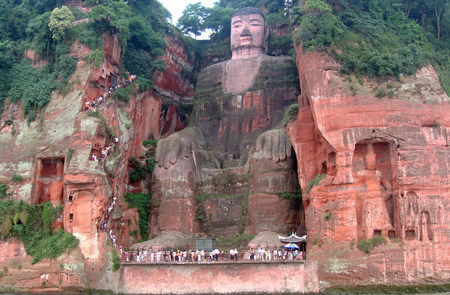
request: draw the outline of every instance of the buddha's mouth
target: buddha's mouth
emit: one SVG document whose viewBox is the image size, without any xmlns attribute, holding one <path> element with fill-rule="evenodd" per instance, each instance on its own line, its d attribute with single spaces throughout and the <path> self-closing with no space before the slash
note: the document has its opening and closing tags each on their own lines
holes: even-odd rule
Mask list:
<svg viewBox="0 0 450 295">
<path fill-rule="evenodd" d="M 241 36 L 240 40 L 241 40 L 242 43 L 247 43 L 252 41 L 252 37 L 250 36 Z"/>
</svg>

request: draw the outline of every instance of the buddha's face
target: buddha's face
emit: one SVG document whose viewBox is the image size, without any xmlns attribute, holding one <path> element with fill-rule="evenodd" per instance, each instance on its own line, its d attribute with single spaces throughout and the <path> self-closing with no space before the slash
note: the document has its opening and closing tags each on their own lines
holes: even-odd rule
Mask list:
<svg viewBox="0 0 450 295">
<path fill-rule="evenodd" d="M 231 20 L 231 50 L 233 51 L 237 49 L 244 48 L 256 48 L 264 50 L 266 41 L 268 35 L 268 31 L 266 28 L 264 19 L 261 15 L 257 14 L 250 14 L 248 15 L 240 15 L 234 16 Z"/>
</svg>

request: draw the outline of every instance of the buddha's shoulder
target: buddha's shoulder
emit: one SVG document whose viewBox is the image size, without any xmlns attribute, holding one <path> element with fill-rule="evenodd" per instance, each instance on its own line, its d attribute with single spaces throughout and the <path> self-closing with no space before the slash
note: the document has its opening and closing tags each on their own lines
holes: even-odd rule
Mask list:
<svg viewBox="0 0 450 295">
<path fill-rule="evenodd" d="M 218 85 L 222 83 L 223 77 L 224 72 L 225 62 L 221 62 L 206 67 L 201 70 L 198 76 L 197 82 L 197 86 L 200 87 L 206 87 L 212 85 Z"/>
<path fill-rule="evenodd" d="M 223 73 L 224 68 L 226 64 L 226 61 L 225 61 L 210 65 L 204 68 L 200 71 L 199 75 L 205 75 L 218 74 L 222 75 Z"/>
<path fill-rule="evenodd" d="M 272 56 L 266 55 L 262 58 L 261 62 L 261 66 L 278 66 L 276 65 L 283 66 L 295 66 L 295 64 L 292 58 L 288 56 Z"/>
</svg>

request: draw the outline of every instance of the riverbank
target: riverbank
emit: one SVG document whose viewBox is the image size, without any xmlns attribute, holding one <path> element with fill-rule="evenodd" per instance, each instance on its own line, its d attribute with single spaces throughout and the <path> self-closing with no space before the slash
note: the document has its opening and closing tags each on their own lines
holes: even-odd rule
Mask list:
<svg viewBox="0 0 450 295">
<path fill-rule="evenodd" d="M 420 285 L 397 285 L 356 286 L 339 286 L 327 288 L 323 293 L 321 292 L 320 294 L 344 294 L 348 295 L 353 294 L 420 294 L 424 295 L 429 294 L 446 294 L 450 295 L 450 284 L 422 284 Z"/>
</svg>

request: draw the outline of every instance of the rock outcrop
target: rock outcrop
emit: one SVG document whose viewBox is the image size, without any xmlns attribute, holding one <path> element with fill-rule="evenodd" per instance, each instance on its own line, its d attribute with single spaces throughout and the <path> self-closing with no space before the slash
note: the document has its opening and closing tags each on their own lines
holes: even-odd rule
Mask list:
<svg viewBox="0 0 450 295">
<path fill-rule="evenodd" d="M 20 105 L 8 104 L 4 116 L 10 122 L 0 128 L 0 143 L 2 150 L 0 157 L 0 181 L 10 183 L 10 191 L 14 199 L 36 204 L 50 201 L 54 204 L 63 206 L 62 216 L 54 223 L 54 228 L 60 227 L 76 236 L 80 241 L 78 249 L 53 261 L 46 260 L 31 266 L 32 258 L 26 254 L 19 240 L 9 240 L 0 244 L 1 254 L 0 266 L 10 268 L 9 274 L 1 278 L 3 289 L 19 292 L 57 292 L 62 290 L 111 289 L 115 274 L 111 272 L 113 251 L 130 246 L 139 241 L 140 236 L 130 236 L 131 232 L 139 232 L 139 216 L 136 208 L 128 209 L 122 197 L 126 192 L 148 192 L 151 180 L 131 183 L 129 179 L 129 159 L 133 157 L 139 159 L 145 152 L 142 141 L 159 138 L 163 132 L 169 134 L 183 128 L 185 124 L 175 112 L 176 106 L 166 102 L 168 113 L 164 114 L 163 100 L 167 97 L 160 97 L 149 91 L 135 95 L 128 103 L 108 99 L 97 107 L 97 112 L 86 112 L 85 101 L 95 101 L 113 86 L 123 82 L 119 74 L 121 46 L 116 36 L 107 34 L 103 37 L 105 60 L 99 68 L 88 64 L 83 60 L 90 54 L 90 49 L 78 43 L 72 44 L 71 55 L 79 60 L 75 72 L 70 79 L 73 86 L 67 95 L 62 95 L 55 91 L 36 122 L 27 123 Z M 190 69 L 183 46 L 171 40 L 167 55 L 173 57 L 173 62 L 168 63 L 170 69 L 163 80 L 156 79 L 156 87 L 165 93 L 175 93 L 184 97 L 192 96 L 192 86 L 187 78 L 179 82 L 179 88 L 172 89 L 163 82 L 179 79 L 183 69 L 179 63 Z M 108 156 L 100 161 L 94 161 L 106 147 L 113 147 Z M 40 65 L 38 57 L 32 52 L 27 53 L 36 66 Z M 12 175 L 18 175 L 23 179 L 15 183 L 10 182 Z M 100 227 L 107 219 L 107 232 Z M 18 284 L 22 279 L 28 283 Z M 115 207 L 110 214 L 113 203 Z M 20 264 L 17 268 L 10 266 Z"/>
<path fill-rule="evenodd" d="M 33 265 L 21 242 L 15 238 L 0 242 L 1 290 L 20 292 L 58 292 L 66 290 L 112 290 L 120 275 L 111 272 L 114 244 L 128 247 L 138 242 L 141 237 L 129 235 L 139 229 L 138 209 L 128 207 L 121 197 L 128 192 L 154 192 L 149 224 L 154 233 L 175 231 L 192 234 L 204 232 L 230 238 L 241 232 L 256 234 L 262 231 L 294 231 L 299 223 L 306 222 L 308 237 L 308 260 L 318 263 L 318 280 L 335 284 L 380 284 L 444 282 L 449 280 L 450 206 L 450 117 L 450 104 L 432 67 L 421 68 L 414 76 L 380 82 L 366 80 L 362 85 L 339 74 L 339 65 L 324 53 L 305 53 L 298 47 L 297 62 L 301 91 L 298 117 L 286 129 L 296 154 L 288 162 L 267 164 L 251 147 L 263 131 L 277 127 L 271 120 L 279 122 L 286 106 L 297 100 L 296 77 L 274 71 L 269 64 L 253 82 L 256 86 L 241 94 L 224 95 L 221 86 L 199 89 L 198 112 L 190 118 L 204 128 L 207 143 L 221 148 L 206 151 L 212 160 L 201 169 L 201 182 L 187 169 L 181 169 L 166 183 L 144 179 L 130 182 L 130 158 L 140 159 L 146 152 L 143 140 L 165 138 L 186 127 L 189 109 L 193 103 L 193 60 L 182 42 L 167 36 L 169 46 L 163 58 L 168 69 L 154 74 L 155 89 L 134 95 L 130 102 L 107 100 L 93 113 L 84 112 L 85 101 L 92 101 L 122 80 L 119 74 L 121 46 L 116 36 L 104 35 L 105 61 L 98 69 L 82 60 L 90 53 L 89 48 L 77 43 L 71 47 L 71 55 L 79 60 L 71 81 L 74 86 L 66 96 L 53 92 L 50 103 L 43 109 L 36 122 L 27 123 L 20 104 L 6 104 L 0 131 L 0 181 L 9 183 L 13 198 L 34 204 L 48 201 L 63 206 L 63 215 L 54 225 L 74 234 L 81 241 L 77 249 L 54 260 L 45 260 Z M 367 254 L 358 248 L 358 243 L 383 236 L 387 242 Z M 282 193 L 295 194 L 299 183 L 303 191 L 304 222 L 298 201 L 281 198 Z M 283 94 L 287 99 L 279 104 L 279 93 L 269 85 L 285 78 L 289 85 Z M 115 149 L 103 162 L 91 160 L 109 145 Z M 31 50 L 25 54 L 38 67 L 46 64 Z M 206 95 L 217 94 L 214 101 L 201 100 Z M 22 180 L 12 183 L 12 175 L 20 175 Z M 106 216 L 108 232 L 100 227 Z M 259 86 L 267 87 L 268 91 L 260 91 Z"/>
<path fill-rule="evenodd" d="M 385 82 L 392 90 L 390 97 L 377 97 L 373 82 L 369 81 L 357 86 L 356 94 L 350 91 L 351 84 L 338 72 L 339 66 L 324 53 L 305 53 L 298 47 L 297 62 L 302 94 L 299 100 L 300 110 L 296 121 L 288 125 L 288 132 L 297 155 L 301 187 L 305 188 L 318 174 L 323 174 L 322 179 L 309 193 L 303 196 L 308 234 L 308 249 L 309 259 L 319 260 L 319 280 L 347 284 L 420 282 L 424 279 L 444 281 L 450 277 L 448 248 L 450 221 L 446 213 L 450 208 L 450 152 L 449 147 L 450 121 L 448 115 L 450 111 L 449 99 L 440 86 L 436 72 L 430 67 L 421 69 L 412 77 L 402 77 L 400 82 L 390 81 Z M 387 245 L 375 249 L 369 256 L 356 248 L 357 243 L 381 236 L 388 241 Z M 378 89 L 384 85 L 377 84 Z"/>
</svg>

